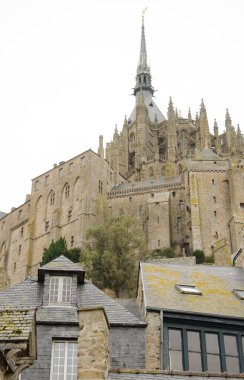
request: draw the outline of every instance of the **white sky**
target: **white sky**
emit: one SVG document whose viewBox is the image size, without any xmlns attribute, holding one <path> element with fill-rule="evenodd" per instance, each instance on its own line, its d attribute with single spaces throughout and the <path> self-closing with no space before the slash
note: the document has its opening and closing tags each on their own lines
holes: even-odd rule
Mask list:
<svg viewBox="0 0 244 380">
<path fill-rule="evenodd" d="M 233 125 L 239 124 L 244 131 L 243 95 L 244 81 L 244 0 L 64 0 L 0 0 L 0 126 L 1 130 L 0 151 L 1 184 L 0 191 L 0 211 L 9 212 L 12 206 L 16 207 L 24 203 L 26 194 L 31 191 L 31 179 L 52 168 L 53 164 L 69 159 L 90 148 L 97 151 L 99 133 L 104 135 L 104 143 L 111 140 L 116 123 L 121 130 L 125 114 L 129 116 L 134 104 L 134 97 L 130 95 L 135 82 L 136 68 L 139 56 L 141 23 L 141 13 L 144 7 L 149 7 L 145 16 L 145 28 L 148 58 L 151 66 L 153 86 L 157 89 L 155 101 L 166 116 L 169 96 L 173 98 L 174 106 L 181 110 L 181 115 L 186 117 L 189 105 L 194 117 L 203 97 L 206 106 L 211 130 L 216 117 L 221 132 L 224 128 L 225 111 L 228 106 Z"/>
</svg>

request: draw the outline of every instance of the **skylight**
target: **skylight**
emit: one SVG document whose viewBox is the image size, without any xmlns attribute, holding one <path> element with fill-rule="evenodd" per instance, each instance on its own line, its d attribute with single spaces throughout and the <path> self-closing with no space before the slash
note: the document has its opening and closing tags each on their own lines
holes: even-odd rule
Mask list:
<svg viewBox="0 0 244 380">
<path fill-rule="evenodd" d="M 187 294 L 198 295 L 202 295 L 201 291 L 193 285 L 177 284 L 175 286 L 177 290 L 181 292 L 182 293 Z"/>
<path fill-rule="evenodd" d="M 244 300 L 244 291 L 243 289 L 239 290 L 241 289 L 233 289 L 233 294 L 235 294 L 239 299 Z"/>
</svg>

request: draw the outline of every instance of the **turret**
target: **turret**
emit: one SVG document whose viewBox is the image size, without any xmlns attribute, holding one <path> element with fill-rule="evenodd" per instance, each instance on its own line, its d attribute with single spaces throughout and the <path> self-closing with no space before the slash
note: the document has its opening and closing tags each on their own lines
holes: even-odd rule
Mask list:
<svg viewBox="0 0 244 380">
<path fill-rule="evenodd" d="M 99 136 L 99 140 L 98 155 L 101 156 L 103 158 L 104 158 L 104 154 L 103 139 L 103 135 L 101 135 Z"/>
<path fill-rule="evenodd" d="M 215 148 L 216 152 L 218 155 L 221 154 L 221 148 L 219 140 L 219 134 L 218 125 L 216 119 L 214 121 L 214 136 Z"/>
<path fill-rule="evenodd" d="M 199 127 L 200 137 L 200 148 L 202 149 L 210 147 L 210 140 L 209 127 L 208 122 L 206 109 L 202 98 L 200 109 Z"/>
<path fill-rule="evenodd" d="M 175 161 L 176 159 L 176 134 L 175 115 L 173 105 L 171 97 L 170 98 L 168 108 L 168 114 L 167 112 L 168 120 L 168 160 L 171 161 Z"/>
<path fill-rule="evenodd" d="M 232 129 L 231 131 L 232 123 L 231 118 L 227 107 L 226 112 L 225 121 L 226 137 L 227 147 L 228 151 L 231 151 L 232 139 Z"/>
</svg>

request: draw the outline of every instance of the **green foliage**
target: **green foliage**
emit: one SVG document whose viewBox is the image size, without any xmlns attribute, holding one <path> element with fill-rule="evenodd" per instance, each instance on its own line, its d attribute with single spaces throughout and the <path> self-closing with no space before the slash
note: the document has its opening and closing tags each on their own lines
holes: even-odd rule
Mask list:
<svg viewBox="0 0 244 380">
<path fill-rule="evenodd" d="M 210 255 L 212 256 L 206 256 L 204 259 L 204 263 L 208 263 L 213 264 L 214 262 L 214 255 Z"/>
<path fill-rule="evenodd" d="M 133 217 L 123 215 L 118 217 L 110 217 L 107 221 L 92 228 L 87 232 L 87 237 L 92 239 L 92 242 L 84 254 L 82 261 L 89 277 L 95 285 L 102 289 L 108 288 L 114 291 L 117 297 L 122 291 L 126 290 L 131 294 L 135 289 L 137 277 L 136 266 L 136 260 L 144 257 L 146 250 L 146 245 L 144 235 L 140 226 Z"/>
<path fill-rule="evenodd" d="M 204 252 L 201 250 L 196 250 L 193 252 L 193 256 L 197 257 L 196 258 L 196 264 L 202 264 L 204 262 L 205 258 Z"/>
<path fill-rule="evenodd" d="M 81 252 L 79 248 L 75 248 L 68 250 L 67 245 L 65 238 L 60 238 L 60 239 L 56 241 L 52 241 L 50 245 L 47 249 L 44 249 L 42 260 L 43 261 L 39 264 L 42 266 L 53 260 L 61 255 L 65 256 L 69 259 L 74 262 L 79 262 L 80 258 L 80 252 Z"/>
<path fill-rule="evenodd" d="M 157 249 L 153 251 L 152 256 L 157 257 L 161 257 L 174 258 L 175 256 L 175 250 L 173 248 L 169 247 L 162 249 Z"/>
</svg>

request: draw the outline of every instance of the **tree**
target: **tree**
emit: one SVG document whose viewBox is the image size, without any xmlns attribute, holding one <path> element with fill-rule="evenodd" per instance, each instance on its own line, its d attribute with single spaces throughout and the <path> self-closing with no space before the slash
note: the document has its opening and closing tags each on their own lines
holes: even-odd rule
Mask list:
<svg viewBox="0 0 244 380">
<path fill-rule="evenodd" d="M 146 252 L 146 245 L 144 235 L 140 226 L 133 217 L 126 215 L 116 217 L 110 217 L 107 221 L 92 228 L 87 232 L 87 237 L 93 239 L 85 254 L 83 261 L 88 275 L 96 286 L 102 289 L 108 288 L 114 291 L 118 298 L 122 291 L 126 290 L 131 294 L 135 288 L 137 276 L 136 269 L 136 261 L 144 256 Z"/>
<path fill-rule="evenodd" d="M 65 238 L 60 237 L 60 239 L 56 241 L 52 241 L 50 245 L 47 249 L 44 249 L 42 260 L 40 264 L 42 266 L 53 260 L 61 255 L 63 255 L 70 259 L 71 261 L 75 262 L 79 262 L 81 250 L 79 248 L 75 248 L 68 250 L 67 245 Z"/>
</svg>

